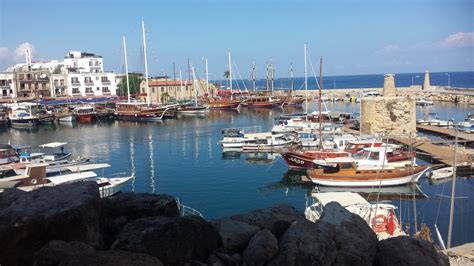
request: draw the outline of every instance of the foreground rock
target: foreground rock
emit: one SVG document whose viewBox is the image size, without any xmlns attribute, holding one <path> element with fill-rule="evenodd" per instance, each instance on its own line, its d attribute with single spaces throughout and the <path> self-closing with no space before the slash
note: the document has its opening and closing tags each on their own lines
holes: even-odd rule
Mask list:
<svg viewBox="0 0 474 266">
<path fill-rule="evenodd" d="M 331 202 L 325 206 L 323 214 L 316 224 L 322 231 L 332 231 L 335 233 L 332 237 L 336 244 L 338 252 L 335 263 L 339 265 L 372 265 L 374 259 L 376 254 L 378 240 L 374 232 L 368 225 L 366 221 L 359 216 L 348 211 L 338 203 L 334 202 Z"/>
<path fill-rule="evenodd" d="M 377 254 L 375 260 L 374 265 L 412 265 L 416 266 L 425 265 L 450 265 L 447 256 L 436 250 L 432 244 L 432 243 L 412 237 L 400 236 L 380 241 L 377 248 Z"/>
<path fill-rule="evenodd" d="M 250 240 L 260 229 L 260 228 L 256 226 L 250 225 L 246 223 L 226 218 L 211 221 L 211 223 L 218 231 L 222 241 L 223 247 L 226 251 L 230 251 L 241 252 L 246 248 Z"/>
<path fill-rule="evenodd" d="M 298 220 L 291 225 L 281 237 L 279 243 L 279 251 L 275 258 L 268 265 L 285 265 L 289 266 L 296 265 L 331 265 L 335 261 L 337 254 L 336 244 L 332 238 L 334 231 L 323 231 L 314 223 L 307 220 Z"/>
<path fill-rule="evenodd" d="M 251 266 L 263 265 L 270 260 L 277 254 L 278 250 L 278 241 L 274 235 L 268 230 L 264 229 L 256 234 L 251 240 L 249 244 L 242 255 L 242 259 L 245 264 Z"/>
<path fill-rule="evenodd" d="M 109 247 L 115 239 L 116 235 L 120 232 L 125 225 L 130 222 L 141 218 L 157 216 L 174 217 L 179 217 L 179 210 L 178 205 L 174 197 L 167 195 L 143 194 L 127 193 L 123 193 L 110 198 L 103 199 L 101 218 L 102 231 L 106 247 Z"/>
<path fill-rule="evenodd" d="M 0 202 L 0 206 L 9 205 L 0 210 L 0 264 L 4 265 L 21 264 L 28 264 L 31 260 L 32 254 L 51 240 L 80 241 L 97 247 L 101 245 L 101 238 L 99 224 L 101 205 L 97 182 L 80 182 L 82 183 L 69 184 L 52 188 L 44 188 L 27 193 L 23 193 L 18 197 L 9 197 L 9 204 Z"/>
<path fill-rule="evenodd" d="M 50 266 L 57 265 L 108 265 L 112 266 L 119 265 L 164 265 L 157 259 L 145 254 L 111 250 L 103 251 L 97 251 L 92 247 L 81 242 L 68 242 L 55 240 L 48 243 L 36 253 L 34 263 L 36 265 Z"/>
<path fill-rule="evenodd" d="M 281 204 L 264 209 L 257 209 L 253 211 L 246 213 L 234 215 L 230 217 L 231 219 L 243 222 L 252 225 L 257 226 L 262 229 L 269 229 L 278 239 L 293 222 L 300 220 L 305 220 L 304 215 L 293 207 L 288 205 Z"/>
<path fill-rule="evenodd" d="M 194 260 L 198 260 L 202 261 L 206 260 L 210 253 L 220 247 L 220 239 L 217 230 L 207 222 L 198 216 L 174 218 L 166 217 L 152 217 L 139 219 L 128 224 L 123 229 L 118 236 L 112 248 L 141 253 L 146 253 L 160 259 L 163 263 L 170 264 L 180 264 Z"/>
</svg>

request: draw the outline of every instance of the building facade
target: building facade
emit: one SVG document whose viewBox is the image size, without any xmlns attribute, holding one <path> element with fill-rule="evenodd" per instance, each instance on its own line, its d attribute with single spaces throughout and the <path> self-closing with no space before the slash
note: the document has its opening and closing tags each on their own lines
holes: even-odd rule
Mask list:
<svg viewBox="0 0 474 266">
<path fill-rule="evenodd" d="M 14 74 L 12 73 L 0 73 L 0 98 L 16 98 L 16 91 L 14 79 Z"/>
<path fill-rule="evenodd" d="M 31 65 L 26 64 L 22 66 L 15 68 L 13 72 L 14 76 L 14 80 L 16 89 L 16 97 L 38 99 L 52 96 L 50 81 L 51 72 L 49 68 L 41 66 L 35 67 Z"/>
<path fill-rule="evenodd" d="M 74 97 L 83 96 L 109 96 L 116 95 L 116 87 L 115 74 L 112 72 L 101 72 L 99 73 L 68 73 L 66 78 L 67 94 Z"/>
<path fill-rule="evenodd" d="M 83 52 L 77 51 L 69 51 L 64 58 L 64 65 L 68 70 L 72 72 L 87 73 L 99 73 L 104 72 L 103 61 L 102 56 L 96 55 L 92 53 Z"/>
<path fill-rule="evenodd" d="M 148 84 L 150 93 L 150 98 L 152 103 L 166 103 L 172 100 L 181 101 L 194 99 L 195 91 L 196 87 L 198 96 L 206 95 L 205 89 L 202 88 L 206 86 L 194 86 L 192 81 L 184 81 L 168 79 L 164 79 L 153 79 L 149 80 Z M 141 99 L 146 100 L 146 84 L 143 80 L 140 85 Z M 215 89 L 213 85 L 210 90 L 214 91 Z M 201 80 L 200 84 L 205 84 L 205 80 L 203 83 Z"/>
</svg>

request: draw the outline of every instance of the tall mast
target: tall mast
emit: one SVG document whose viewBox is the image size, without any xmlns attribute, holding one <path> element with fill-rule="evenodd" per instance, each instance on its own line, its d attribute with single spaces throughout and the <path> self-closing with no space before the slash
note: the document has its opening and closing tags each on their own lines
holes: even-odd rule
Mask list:
<svg viewBox="0 0 474 266">
<path fill-rule="evenodd" d="M 290 64 L 290 78 L 291 82 L 290 83 L 291 95 L 293 95 L 294 85 L 294 79 L 293 66 L 291 62 Z"/>
<path fill-rule="evenodd" d="M 256 88 L 256 77 L 255 68 L 255 64 L 253 61 L 252 66 L 252 75 L 253 89 L 255 92 Z"/>
<path fill-rule="evenodd" d="M 304 47 L 304 78 L 305 96 L 305 111 L 307 115 L 308 113 L 308 104 L 307 87 L 307 45 L 305 42 Z"/>
<path fill-rule="evenodd" d="M 199 82 L 196 80 L 195 70 L 194 67 L 191 67 L 192 74 L 193 80 L 194 97 L 195 107 L 197 107 L 197 88 L 196 84 Z"/>
<path fill-rule="evenodd" d="M 269 73 L 270 71 L 271 85 L 271 90 L 273 93 L 274 87 L 274 66 L 272 60 L 272 58 L 270 58 L 270 69 Z"/>
<path fill-rule="evenodd" d="M 209 97 L 209 84 L 208 69 L 208 60 L 209 59 L 205 58 L 205 64 L 206 80 L 206 92 L 208 95 Z"/>
<path fill-rule="evenodd" d="M 231 96 L 231 100 L 233 99 L 233 95 L 232 82 L 232 71 L 231 58 L 231 54 L 229 50 L 228 55 L 228 61 L 229 67 L 228 65 L 229 69 L 228 68 L 229 72 L 229 83 Z"/>
<path fill-rule="evenodd" d="M 128 66 L 127 55 L 126 40 L 124 35 L 123 37 L 123 46 L 124 50 L 125 66 L 126 76 L 127 94 L 127 102 L 130 103 L 130 90 L 129 81 Z"/>
<path fill-rule="evenodd" d="M 148 74 L 147 55 L 147 51 L 146 38 L 144 21 L 142 19 L 142 32 L 144 51 L 145 70 L 145 87 L 147 95 L 147 105 L 150 106 L 150 94 L 148 80 Z"/>
<path fill-rule="evenodd" d="M 319 88 L 319 102 L 318 100 L 319 106 L 319 116 L 318 114 L 319 122 L 319 134 L 320 138 L 319 139 L 320 145 L 320 149 L 322 149 L 323 148 L 322 143 L 322 113 L 321 106 L 322 90 L 323 84 L 322 71 L 323 59 L 324 58 L 320 57 L 320 67 Z"/>
<path fill-rule="evenodd" d="M 267 61 L 266 66 L 266 89 L 268 92 L 269 86 L 269 66 Z"/>
<path fill-rule="evenodd" d="M 447 247 L 448 249 L 451 248 L 452 236 L 452 228 L 453 222 L 454 208 L 455 192 L 457 169 L 457 155 L 458 135 L 458 130 L 456 130 L 455 141 L 453 160 L 453 173 L 452 188 L 451 195 L 450 212 L 449 221 Z"/>
<path fill-rule="evenodd" d="M 184 99 L 184 92 L 182 78 L 182 73 L 180 68 L 179 72 L 180 86 L 181 96 L 183 101 Z"/>
</svg>

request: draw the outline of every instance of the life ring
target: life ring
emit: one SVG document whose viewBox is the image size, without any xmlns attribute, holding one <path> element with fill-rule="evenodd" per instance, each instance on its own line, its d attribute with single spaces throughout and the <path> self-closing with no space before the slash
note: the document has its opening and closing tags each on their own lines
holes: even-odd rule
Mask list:
<svg viewBox="0 0 474 266">
<path fill-rule="evenodd" d="M 372 219 L 371 225 L 372 223 L 372 228 L 374 232 L 385 232 L 387 231 L 388 219 L 385 215 L 381 214 L 377 215 Z"/>
</svg>

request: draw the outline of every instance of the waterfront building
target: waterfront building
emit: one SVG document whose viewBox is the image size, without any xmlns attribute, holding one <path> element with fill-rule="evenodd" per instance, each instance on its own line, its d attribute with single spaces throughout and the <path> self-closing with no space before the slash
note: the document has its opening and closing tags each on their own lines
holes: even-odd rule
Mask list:
<svg viewBox="0 0 474 266">
<path fill-rule="evenodd" d="M 69 70 L 74 72 L 85 73 L 99 73 L 104 72 L 103 65 L 103 61 L 102 56 L 96 55 L 92 53 L 76 51 L 69 51 L 64 58 L 64 66 Z"/>
<path fill-rule="evenodd" d="M 49 97 L 53 95 L 50 83 L 50 77 L 55 68 L 59 65 L 59 61 L 49 61 L 47 62 L 38 62 L 30 64 L 28 63 L 15 66 L 13 70 L 14 80 L 16 91 L 16 96 L 23 98 L 31 98 L 35 99 Z"/>
<path fill-rule="evenodd" d="M 9 73 L 5 72 L 6 73 L 0 73 L 0 97 L 1 99 L 8 98 L 15 98 L 16 94 L 15 83 L 13 82 L 14 78 L 14 77 L 13 73 Z"/>
<path fill-rule="evenodd" d="M 192 81 L 186 80 L 181 81 L 179 80 L 173 80 L 166 77 L 162 77 L 164 78 L 150 79 L 148 83 L 150 94 L 151 102 L 158 103 L 166 103 L 172 100 L 181 101 L 186 100 L 190 100 L 194 99 L 195 88 L 197 88 L 197 95 L 205 95 L 205 85 L 205 81 L 200 81 L 201 86 L 194 86 Z M 146 82 L 142 81 L 140 84 L 140 91 L 141 93 L 140 98 L 146 99 Z M 215 90 L 214 85 L 211 89 Z"/>
</svg>

